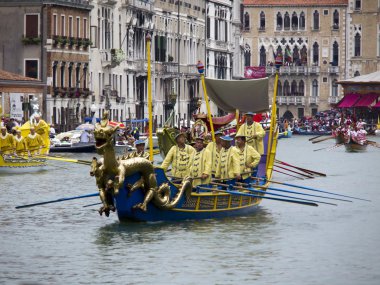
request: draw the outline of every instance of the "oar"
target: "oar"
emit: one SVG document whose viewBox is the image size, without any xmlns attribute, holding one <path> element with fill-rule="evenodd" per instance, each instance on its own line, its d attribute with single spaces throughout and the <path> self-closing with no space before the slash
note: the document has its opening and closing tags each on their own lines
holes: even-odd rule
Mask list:
<svg viewBox="0 0 380 285">
<path fill-rule="evenodd" d="M 342 144 L 334 144 L 336 145 L 326 147 L 313 150 L 313 151 L 328 150 L 328 151 L 333 149 L 344 145 L 344 143 L 340 143 Z"/>
<path fill-rule="evenodd" d="M 88 207 L 98 205 L 103 203 L 101 202 L 96 202 L 98 203 L 94 203 L 82 206 L 83 207 Z"/>
<path fill-rule="evenodd" d="M 322 190 L 314 188 L 298 185 L 282 182 L 272 180 L 268 180 L 260 178 L 252 177 L 253 178 L 258 180 L 262 180 L 277 184 L 279 184 L 292 187 L 303 189 L 311 191 L 314 191 L 327 194 L 343 197 L 360 200 L 368 201 L 370 202 L 371 200 L 350 196 L 339 194 Z"/>
<path fill-rule="evenodd" d="M 289 174 L 275 169 L 272 170 L 275 172 L 276 172 L 284 174 L 298 179 L 304 180 L 304 178 Z"/>
<path fill-rule="evenodd" d="M 217 188 L 202 187 L 198 186 L 199 189 L 209 190 L 212 191 L 226 193 L 233 195 L 245 196 L 263 199 L 266 199 L 278 201 L 292 203 L 310 206 L 314 206 L 317 207 L 318 205 L 317 203 L 303 202 L 305 201 L 297 200 L 283 199 L 271 197 L 262 196 L 260 195 L 256 195 L 249 193 L 244 193 L 235 191 L 216 189 Z"/>
<path fill-rule="evenodd" d="M 257 193 L 275 196 L 283 197 L 288 198 L 297 199 L 305 201 L 319 203 L 337 206 L 337 204 L 327 202 L 311 200 L 309 199 L 302 198 L 291 196 L 279 194 L 261 190 L 246 188 L 245 188 L 238 186 L 232 186 L 234 185 L 229 186 L 228 184 L 216 183 L 211 183 L 209 184 L 216 185 L 227 187 L 232 187 L 239 190 L 244 190 Z M 242 184 L 246 184 L 244 183 L 239 183 Z"/>
<path fill-rule="evenodd" d="M 84 195 L 71 197 L 63 198 L 41 202 L 17 206 L 14 208 L 19 209 L 24 208 L 37 206 L 46 204 L 55 203 L 71 200 L 86 198 L 99 196 L 99 192 L 95 193 L 93 193 Z"/>
<path fill-rule="evenodd" d="M 305 177 L 310 178 L 314 178 L 313 176 L 309 175 L 299 172 L 292 170 L 289 169 L 278 165 L 273 165 L 276 167 L 283 169 L 287 171 L 292 172 Z"/>
<path fill-rule="evenodd" d="M 325 135 L 320 135 L 313 137 L 308 140 L 311 141 L 317 138 L 324 136 Z"/>
<path fill-rule="evenodd" d="M 285 189 L 268 186 L 254 185 L 249 185 L 251 184 L 237 182 L 237 183 L 242 184 L 248 185 L 252 187 L 262 188 L 263 189 L 267 189 L 275 191 L 289 193 L 301 195 L 314 197 L 328 199 L 347 202 L 352 202 L 351 200 L 336 198 L 324 196 L 310 194 L 299 192 L 289 190 Z M 256 177 L 251 177 L 254 178 Z"/>
<path fill-rule="evenodd" d="M 325 138 L 318 140 L 312 141 L 313 144 L 317 143 L 331 139 L 335 139 L 334 138 L 333 136 Z"/>
<path fill-rule="evenodd" d="M 275 162 L 276 162 L 283 165 L 289 166 L 302 171 L 306 172 L 310 174 L 315 174 L 321 176 L 326 176 L 326 174 L 322 173 L 307 169 L 298 167 L 287 163 L 285 162 L 280 161 L 276 159 L 275 158 Z"/>
<path fill-rule="evenodd" d="M 380 146 L 377 142 L 373 141 L 367 140 L 368 145 L 370 145 L 374 147 L 380 148 Z"/>
<path fill-rule="evenodd" d="M 58 157 L 50 156 L 35 156 L 33 157 L 44 158 L 49 160 L 53 160 L 67 162 L 76 163 L 86 165 L 91 165 L 91 161 L 81 160 L 71 159 Z"/>
</svg>

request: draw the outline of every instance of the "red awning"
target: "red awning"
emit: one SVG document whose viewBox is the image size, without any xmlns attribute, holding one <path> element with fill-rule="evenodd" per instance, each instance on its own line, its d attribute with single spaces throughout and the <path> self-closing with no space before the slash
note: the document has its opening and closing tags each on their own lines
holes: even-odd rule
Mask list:
<svg viewBox="0 0 380 285">
<path fill-rule="evenodd" d="M 380 94 L 370 93 L 371 94 L 366 94 L 361 96 L 361 98 L 357 101 L 353 107 L 367 107 L 371 105 L 380 95 Z"/>
<path fill-rule="evenodd" d="M 353 106 L 359 100 L 360 96 L 360 94 L 354 93 L 349 93 L 351 94 L 347 94 L 337 105 L 338 108 L 349 108 Z"/>
<path fill-rule="evenodd" d="M 373 107 L 374 108 L 380 108 L 380 101 L 376 103 Z"/>
</svg>

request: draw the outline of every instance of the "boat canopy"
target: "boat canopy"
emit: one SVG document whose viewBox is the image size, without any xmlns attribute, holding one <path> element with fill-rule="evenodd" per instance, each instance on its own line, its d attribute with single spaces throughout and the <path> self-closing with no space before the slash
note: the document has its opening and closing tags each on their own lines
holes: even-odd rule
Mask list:
<svg viewBox="0 0 380 285">
<path fill-rule="evenodd" d="M 205 81 L 208 95 L 210 98 L 218 107 L 227 112 L 234 112 L 238 110 L 242 112 L 251 112 L 260 113 L 269 110 L 268 82 L 268 78 L 245 80 L 222 80 L 205 78 Z"/>
</svg>

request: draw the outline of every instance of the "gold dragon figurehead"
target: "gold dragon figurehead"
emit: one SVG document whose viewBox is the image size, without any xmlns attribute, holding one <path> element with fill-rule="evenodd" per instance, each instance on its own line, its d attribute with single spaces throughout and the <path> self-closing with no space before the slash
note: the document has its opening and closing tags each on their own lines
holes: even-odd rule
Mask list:
<svg viewBox="0 0 380 285">
<path fill-rule="evenodd" d="M 114 144 L 114 140 L 113 140 L 115 132 L 116 132 L 119 127 L 118 126 L 114 127 L 108 125 L 109 120 L 108 117 L 108 111 L 105 111 L 102 117 L 102 118 L 101 122 L 95 125 L 94 136 L 96 144 L 95 143 L 96 148 L 96 152 L 101 155 L 105 153 L 106 149 L 113 148 Z"/>
</svg>

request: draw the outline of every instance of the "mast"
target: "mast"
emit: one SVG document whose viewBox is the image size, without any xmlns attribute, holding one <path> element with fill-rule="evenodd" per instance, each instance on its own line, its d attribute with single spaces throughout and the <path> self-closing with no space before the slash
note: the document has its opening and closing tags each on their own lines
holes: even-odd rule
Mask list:
<svg viewBox="0 0 380 285">
<path fill-rule="evenodd" d="M 149 32 L 148 32 L 146 37 L 147 45 L 147 69 L 148 89 L 148 103 L 149 123 L 149 160 L 153 162 L 153 137 L 152 139 L 153 133 L 153 126 L 152 105 L 152 97 L 151 76 L 151 36 Z"/>
</svg>

